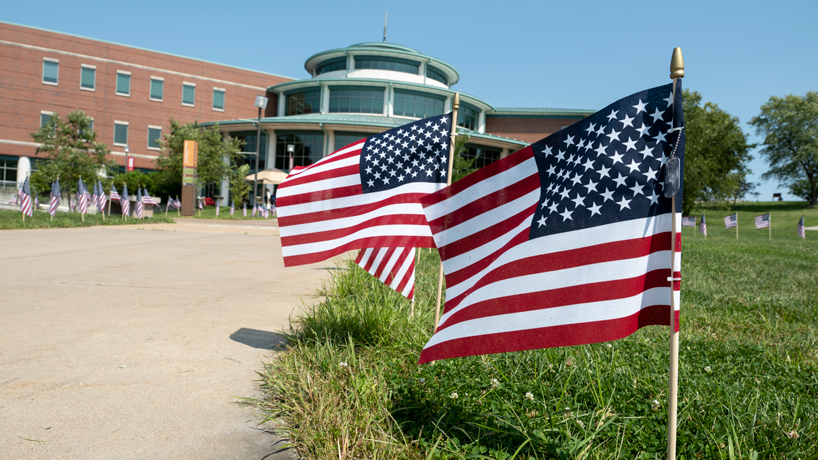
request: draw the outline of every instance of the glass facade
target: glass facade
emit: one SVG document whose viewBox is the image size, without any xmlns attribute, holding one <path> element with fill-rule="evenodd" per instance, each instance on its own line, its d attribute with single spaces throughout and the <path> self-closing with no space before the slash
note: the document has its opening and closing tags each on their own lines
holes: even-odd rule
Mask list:
<svg viewBox="0 0 818 460">
<path fill-rule="evenodd" d="M 370 136 L 374 135 L 374 133 L 364 133 L 342 132 L 335 132 L 334 145 L 332 150 L 336 151 L 352 143 L 366 138 Z"/>
<path fill-rule="evenodd" d="M 445 100 L 445 96 L 440 96 L 412 91 L 407 90 L 395 89 L 394 93 L 393 115 L 420 118 L 425 118 L 443 114 Z"/>
<path fill-rule="evenodd" d="M 149 149 L 156 149 L 156 150 L 160 149 L 160 144 L 159 142 L 161 138 L 161 128 L 148 127 L 148 145 L 147 143 Z"/>
<path fill-rule="evenodd" d="M 195 86 L 188 84 L 183 84 L 182 104 L 189 105 L 193 106 L 195 102 Z"/>
<path fill-rule="evenodd" d="M 323 157 L 323 153 L 324 137 L 322 131 L 277 131 L 275 168 L 290 172 L 290 155 L 287 151 L 287 145 L 294 145 L 295 149 L 293 154 L 294 166 L 306 166 L 315 163 Z"/>
<path fill-rule="evenodd" d="M 315 113 L 320 113 L 321 97 L 321 93 L 320 88 L 288 93 L 285 94 L 285 116 Z"/>
<path fill-rule="evenodd" d="M 445 74 L 439 70 L 431 66 L 427 65 L 426 70 L 426 77 L 440 82 L 448 86 L 448 80 Z"/>
<path fill-rule="evenodd" d="M 58 83 L 59 62 L 47 61 L 43 60 L 43 75 L 42 79 L 43 83 L 47 83 L 56 84 Z"/>
<path fill-rule="evenodd" d="M 239 160 L 238 165 L 249 164 L 251 173 L 255 172 L 255 155 L 256 149 L 257 131 L 247 131 L 243 132 L 230 133 L 230 136 L 245 142 L 241 151 L 254 154 L 245 155 Z M 259 172 L 267 168 L 266 164 L 267 152 L 267 134 L 262 131 L 259 155 Z"/>
<path fill-rule="evenodd" d="M 331 60 L 321 64 L 316 70 L 316 74 L 319 75 L 328 72 L 340 70 L 346 70 L 347 66 L 347 61 L 346 57 Z"/>
<path fill-rule="evenodd" d="M 126 124 L 115 123 L 114 128 L 114 145 L 127 145 L 128 141 L 128 125 Z"/>
<path fill-rule="evenodd" d="M 225 90 L 213 89 L 213 109 L 220 110 L 224 110 L 225 102 Z"/>
<path fill-rule="evenodd" d="M 91 90 L 95 90 L 95 74 L 96 72 L 95 68 L 83 67 L 81 69 L 81 88 Z"/>
<path fill-rule="evenodd" d="M 5 187 L 12 188 L 16 187 L 18 158 L 8 156 L 4 157 L 0 156 L 0 187 Z"/>
<path fill-rule="evenodd" d="M 157 101 L 162 101 L 163 97 L 164 81 L 156 79 L 151 79 L 150 94 L 150 99 Z"/>
<path fill-rule="evenodd" d="M 419 72 L 419 63 L 414 61 L 405 60 L 397 58 L 360 56 L 362 57 L 355 57 L 355 69 L 372 69 L 387 70 L 408 73 L 417 75 Z"/>
<path fill-rule="evenodd" d="M 369 113 L 382 114 L 384 106 L 384 88 L 368 87 L 357 87 L 340 86 L 336 87 L 330 87 L 330 102 L 329 113 Z"/>
<path fill-rule="evenodd" d="M 457 125 L 464 128 L 475 131 L 478 130 L 479 124 L 479 118 L 480 110 L 475 107 L 461 102 L 458 115 Z"/>
<path fill-rule="evenodd" d="M 130 89 L 131 75 L 129 74 L 117 73 L 116 88 L 116 94 L 121 95 L 130 95 Z"/>
<path fill-rule="evenodd" d="M 473 144 L 466 144 L 466 151 L 462 152 L 460 155 L 467 159 L 474 159 L 473 168 L 481 168 L 490 164 L 500 159 L 501 149 L 500 149 Z"/>
</svg>

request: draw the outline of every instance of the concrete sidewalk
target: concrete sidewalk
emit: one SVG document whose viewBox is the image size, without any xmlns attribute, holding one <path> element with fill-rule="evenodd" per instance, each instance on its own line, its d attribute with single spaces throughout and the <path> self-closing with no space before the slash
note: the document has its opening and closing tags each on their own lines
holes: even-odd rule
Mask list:
<svg viewBox="0 0 818 460">
<path fill-rule="evenodd" d="M 181 219 L 179 224 L 100 227 L 72 229 L 1 231 L 0 236 L 0 259 L 5 267 L 0 278 L 0 458 L 21 459 L 265 459 L 294 458 L 260 420 L 251 407 L 238 404 L 236 398 L 257 396 L 255 379 L 270 345 L 281 340 L 274 332 L 285 328 L 303 299 L 307 303 L 326 275 L 323 264 L 284 269 L 275 221 L 214 221 Z"/>
</svg>

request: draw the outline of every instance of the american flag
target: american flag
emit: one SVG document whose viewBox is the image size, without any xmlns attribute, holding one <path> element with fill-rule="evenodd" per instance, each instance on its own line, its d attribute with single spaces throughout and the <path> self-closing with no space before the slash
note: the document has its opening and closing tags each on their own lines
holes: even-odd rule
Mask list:
<svg viewBox="0 0 818 460">
<path fill-rule="evenodd" d="M 695 228 L 696 224 L 696 220 L 695 216 L 685 216 L 683 217 L 682 218 L 682 226 L 686 226 L 693 227 Z"/>
<path fill-rule="evenodd" d="M 120 203 L 123 216 L 128 216 L 130 212 L 130 206 L 128 193 L 127 188 L 127 184 L 123 184 L 123 191 L 120 197 Z"/>
<path fill-rule="evenodd" d="M 50 196 L 49 213 L 52 217 L 56 215 L 57 209 L 61 203 L 61 195 L 59 183 L 58 179 L 53 182 L 52 183 Z"/>
<path fill-rule="evenodd" d="M 19 190 L 19 198 L 21 212 L 26 215 L 32 216 L 32 203 L 30 187 L 29 179 L 28 175 L 24 180 Z"/>
<path fill-rule="evenodd" d="M 98 209 L 100 213 L 104 213 L 104 211 L 107 205 L 107 199 L 105 195 L 103 187 L 99 179 L 96 186 L 98 193 Z"/>
<path fill-rule="evenodd" d="M 143 219 L 143 203 L 141 191 L 140 187 L 138 185 L 137 190 L 137 194 L 135 202 L 135 209 L 136 217 L 140 219 Z"/>
<path fill-rule="evenodd" d="M 681 232 L 676 234 L 676 254 L 671 253 L 673 215 L 681 216 L 681 190 L 676 194 L 676 210 L 671 210 L 671 200 L 663 196 L 665 165 L 672 151 L 684 165 L 684 142 L 680 79 L 674 100 L 671 84 L 636 93 L 526 148 L 481 169 L 441 191 L 420 199 L 441 257 L 446 278 L 446 305 L 437 330 L 421 353 L 420 363 L 453 357 L 602 342 L 622 338 L 647 325 L 669 325 L 671 294 L 678 312 L 680 282 L 667 279 L 673 267 L 681 266 Z"/>
<path fill-rule="evenodd" d="M 110 199 L 113 200 L 118 200 L 120 199 L 120 195 L 119 194 L 115 188 L 115 187 L 112 183 L 110 193 Z"/>
<path fill-rule="evenodd" d="M 706 236 L 707 236 L 707 229 L 705 217 L 705 215 L 703 212 L 702 218 L 700 222 L 699 228 L 699 232 Z"/>
<path fill-rule="evenodd" d="M 433 247 L 434 243 L 419 201 L 421 197 L 445 187 L 450 139 L 451 113 L 406 124 L 349 145 L 287 177 L 278 188 L 277 199 L 283 256 L 285 267 L 318 262 L 354 249 L 377 247 Z"/>
<path fill-rule="evenodd" d="M 220 212 L 220 200 L 218 199 L 216 199 L 215 206 L 215 215 L 218 216 L 219 216 Z"/>
<path fill-rule="evenodd" d="M 177 196 L 174 205 L 177 209 L 181 209 L 182 205 L 181 206 L 181 202 L 178 196 L 177 194 Z"/>
<path fill-rule="evenodd" d="M 243 206 L 243 216 L 246 217 L 247 215 L 246 201 L 245 203 L 244 201 Z"/>
<path fill-rule="evenodd" d="M 143 188 L 143 200 L 144 204 L 149 204 L 158 206 L 159 204 L 156 200 L 151 197 L 146 188 Z"/>
<path fill-rule="evenodd" d="M 797 230 L 799 235 L 803 240 L 805 237 L 805 228 L 803 215 L 802 215 L 797 227 Z"/>
<path fill-rule="evenodd" d="M 724 221 L 726 229 L 728 229 L 733 228 L 737 226 L 737 213 L 734 213 L 734 214 L 724 217 Z"/>
<path fill-rule="evenodd" d="M 97 192 L 97 184 L 93 182 L 92 187 L 93 191 L 90 195 L 90 202 L 93 203 L 99 210 L 99 198 Z"/>
<path fill-rule="evenodd" d="M 169 196 L 167 202 L 166 201 L 166 206 L 169 210 L 169 208 L 174 207 L 174 201 L 173 197 Z"/>
<path fill-rule="evenodd" d="M 766 214 L 760 215 L 755 217 L 755 225 L 757 229 L 767 228 L 770 227 L 770 214 L 768 213 Z"/>
<path fill-rule="evenodd" d="M 229 210 L 231 217 L 233 216 L 235 208 L 234 203 L 235 202 L 231 201 Z"/>
<path fill-rule="evenodd" d="M 78 206 L 79 211 L 83 214 L 87 214 L 88 201 L 90 197 L 86 187 L 81 178 L 79 178 L 77 190 Z"/>
<path fill-rule="evenodd" d="M 200 197 L 198 199 L 198 206 L 199 210 L 203 210 L 203 199 L 204 198 Z"/>
<path fill-rule="evenodd" d="M 414 295 L 415 269 L 415 262 L 416 248 L 369 248 L 360 251 L 355 263 L 382 282 L 408 299 L 413 301 Z"/>
<path fill-rule="evenodd" d="M 252 213 L 252 217 L 255 217 L 258 209 L 258 205 L 256 203 L 253 207 Z"/>
</svg>

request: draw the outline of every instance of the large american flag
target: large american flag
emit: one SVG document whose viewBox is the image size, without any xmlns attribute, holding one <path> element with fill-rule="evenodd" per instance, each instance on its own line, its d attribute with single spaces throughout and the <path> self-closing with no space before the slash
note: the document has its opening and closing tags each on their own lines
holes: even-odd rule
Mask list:
<svg viewBox="0 0 818 460">
<path fill-rule="evenodd" d="M 699 228 L 699 232 L 706 236 L 707 236 L 707 229 L 705 215 L 703 212 L 702 218 L 700 222 Z"/>
<path fill-rule="evenodd" d="M 355 261 L 359 266 L 388 286 L 410 300 L 414 299 L 415 263 L 416 248 L 369 248 L 361 250 Z"/>
<path fill-rule="evenodd" d="M 18 193 L 19 197 L 20 207 L 22 213 L 31 217 L 33 215 L 31 193 L 30 188 L 29 177 L 27 176 L 24 180 L 20 188 Z"/>
<path fill-rule="evenodd" d="M 446 304 L 436 332 L 421 352 L 420 363 L 454 357 L 600 342 L 622 338 L 647 325 L 670 325 L 670 295 L 674 295 L 678 315 L 680 281 L 670 284 L 672 260 L 680 267 L 681 232 L 676 235 L 676 254 L 671 253 L 672 215 L 681 216 L 681 190 L 676 196 L 676 211 L 671 210 L 671 200 L 663 197 L 665 163 L 673 150 L 684 165 L 684 143 L 680 85 L 673 99 L 671 84 L 627 96 L 599 112 L 520 151 L 483 168 L 439 192 L 421 199 L 446 273 Z"/>
<path fill-rule="evenodd" d="M 724 217 L 724 221 L 726 229 L 728 229 L 733 228 L 737 226 L 737 213 L 735 213 Z"/>
<path fill-rule="evenodd" d="M 57 178 L 52 184 L 51 188 L 49 208 L 49 213 L 52 217 L 56 215 L 57 209 L 61 203 L 61 195 L 59 181 Z"/>
<path fill-rule="evenodd" d="M 755 217 L 755 227 L 758 229 L 766 228 L 770 227 L 770 214 L 768 213 L 766 214 L 760 215 Z"/>
<path fill-rule="evenodd" d="M 805 237 L 805 228 L 803 215 L 802 215 L 797 227 L 797 230 L 799 235 L 803 240 Z"/>
<path fill-rule="evenodd" d="M 122 215 L 127 217 L 130 213 L 130 206 L 128 193 L 127 188 L 127 184 L 123 184 L 123 189 L 122 194 L 120 197 L 120 202 L 122 213 Z"/>
<path fill-rule="evenodd" d="M 445 187 L 450 143 L 451 112 L 406 124 L 349 145 L 307 167 L 290 174 L 277 190 L 277 208 L 285 267 L 318 262 L 354 249 L 385 247 L 433 247 L 434 243 L 419 201 L 421 197 Z"/>
</svg>

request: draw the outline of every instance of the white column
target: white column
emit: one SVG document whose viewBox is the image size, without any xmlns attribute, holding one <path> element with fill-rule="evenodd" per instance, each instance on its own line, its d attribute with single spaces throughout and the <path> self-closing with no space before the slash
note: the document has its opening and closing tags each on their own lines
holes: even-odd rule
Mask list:
<svg viewBox="0 0 818 460">
<path fill-rule="evenodd" d="M 321 83 L 322 90 L 321 94 L 322 96 L 320 113 L 324 114 L 329 113 L 330 95 L 330 91 L 328 83 Z"/>
<path fill-rule="evenodd" d="M 324 156 L 326 156 L 334 151 L 335 141 L 335 135 L 334 130 L 328 129 L 326 129 L 327 136 L 327 141 L 326 148 L 324 154 Z"/>
<path fill-rule="evenodd" d="M 485 125 L 486 121 L 485 112 L 484 110 L 481 110 L 479 114 L 478 125 L 478 132 L 481 133 L 485 133 Z"/>
<path fill-rule="evenodd" d="M 500 159 L 502 159 L 508 156 L 510 152 L 510 149 L 508 148 L 503 148 L 500 155 Z"/>
<path fill-rule="evenodd" d="M 444 113 L 447 113 L 452 110 L 452 96 L 447 96 L 445 101 L 444 104 Z"/>
<path fill-rule="evenodd" d="M 266 164 L 266 169 L 275 168 L 276 150 L 276 137 L 275 130 L 264 130 L 267 134 L 267 141 Z"/>
<path fill-rule="evenodd" d="M 220 207 L 229 205 L 228 197 L 229 193 L 229 179 L 225 176 L 220 182 L 219 191 L 218 195 L 223 198 L 217 202 L 216 206 Z M 230 167 L 228 158 L 223 156 L 223 162 Z"/>
<path fill-rule="evenodd" d="M 284 92 L 279 92 L 278 95 L 278 109 L 277 116 L 284 116 L 286 98 L 283 93 Z"/>
<path fill-rule="evenodd" d="M 385 115 L 389 117 L 393 116 L 394 94 L 394 89 L 391 83 L 386 89 L 386 113 Z"/>
</svg>

